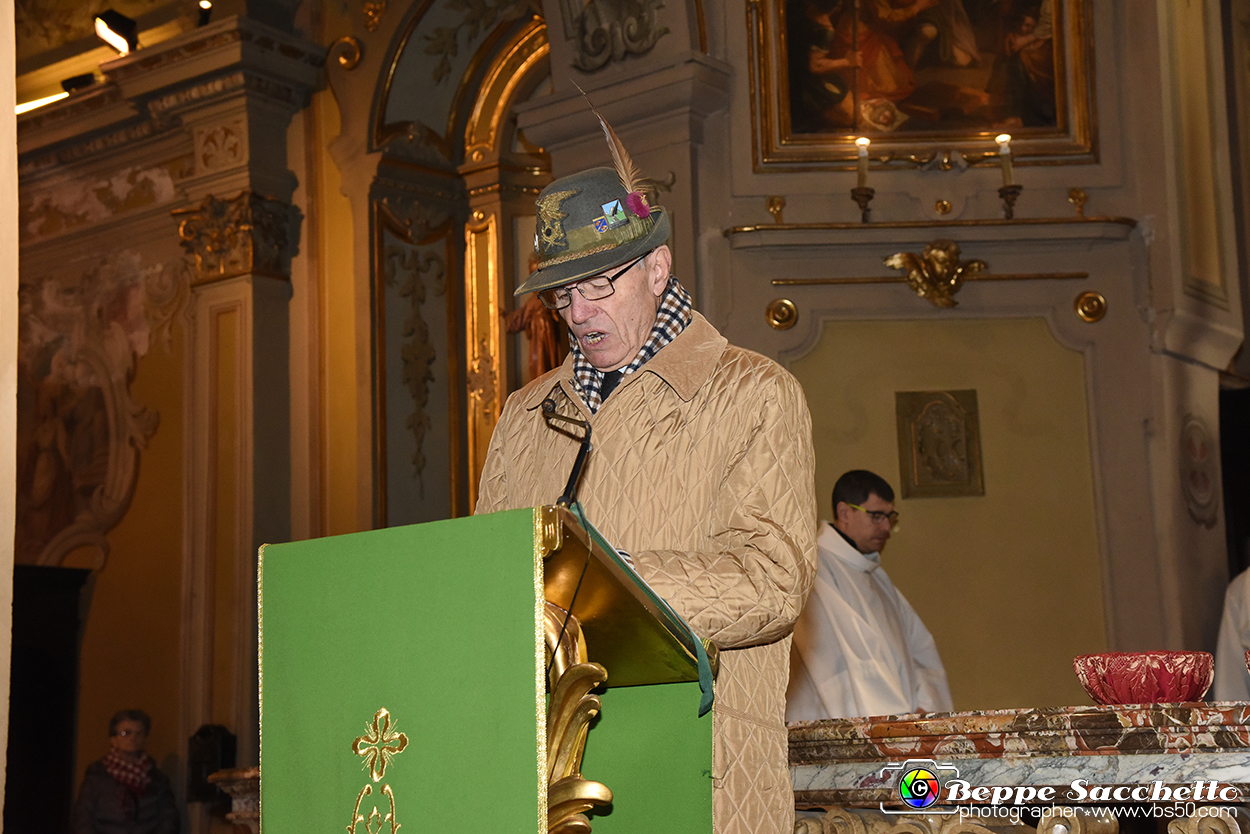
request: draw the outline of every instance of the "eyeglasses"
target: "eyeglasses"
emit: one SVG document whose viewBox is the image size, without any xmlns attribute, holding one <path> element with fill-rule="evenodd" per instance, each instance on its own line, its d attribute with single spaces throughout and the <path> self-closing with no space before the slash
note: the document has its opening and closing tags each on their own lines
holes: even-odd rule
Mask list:
<svg viewBox="0 0 1250 834">
<path fill-rule="evenodd" d="M 861 511 L 867 514 L 873 524 L 879 524 L 884 521 L 888 521 L 890 528 L 892 532 L 897 532 L 899 528 L 899 513 L 896 511 L 886 512 L 868 510 L 861 506 L 856 504 L 852 504 L 848 502 L 847 505 L 853 508 Z"/>
<path fill-rule="evenodd" d="M 558 310 L 570 306 L 572 299 L 572 290 L 576 289 L 587 301 L 601 300 L 614 294 L 614 282 L 650 254 L 648 251 L 612 275 L 597 275 L 574 283 L 540 291 L 537 295 L 546 308 L 553 310 Z"/>
<path fill-rule="evenodd" d="M 125 738 L 131 736 L 146 735 L 146 731 L 139 729 L 140 730 L 123 729 L 115 732 L 114 735 Z"/>
</svg>

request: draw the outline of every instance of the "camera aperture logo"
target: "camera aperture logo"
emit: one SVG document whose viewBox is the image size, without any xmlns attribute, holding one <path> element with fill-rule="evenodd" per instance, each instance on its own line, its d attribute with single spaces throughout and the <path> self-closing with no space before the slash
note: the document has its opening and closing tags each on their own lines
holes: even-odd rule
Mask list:
<svg viewBox="0 0 1250 834">
<path fill-rule="evenodd" d="M 903 762 L 886 764 L 879 773 L 881 781 L 892 788 L 898 798 L 878 804 L 883 814 L 956 814 L 979 817 L 1008 817 L 1015 823 L 1027 808 L 1049 803 L 1052 811 L 1069 817 L 1072 813 L 1071 804 L 1107 803 L 1147 803 L 1151 806 L 1125 806 L 1130 816 L 1169 817 L 1218 816 L 1229 812 L 1229 808 L 1199 803 L 1239 804 L 1244 801 L 1237 786 L 1204 779 L 1188 784 L 1168 784 L 1161 780 L 1136 784 L 1092 784 L 1086 779 L 1074 779 L 1068 786 L 1050 785 L 973 785 L 959 778 L 960 772 L 954 765 L 926 759 L 909 759 Z"/>
<path fill-rule="evenodd" d="M 916 767 L 904 773 L 899 781 L 898 790 L 900 796 L 905 804 L 914 809 L 924 809 L 935 803 L 940 795 L 941 791 L 941 784 L 939 779 L 933 771 L 925 767 Z"/>
<path fill-rule="evenodd" d="M 879 776 L 886 781 L 894 781 L 895 790 L 904 808 L 888 808 L 884 802 L 880 803 L 880 810 L 887 814 L 910 814 L 920 812 L 931 814 L 956 814 L 958 809 L 934 807 L 941 797 L 943 783 L 959 777 L 959 769 L 948 763 L 938 763 L 932 760 L 910 759 L 901 763 L 891 763 L 882 768 Z"/>
</svg>

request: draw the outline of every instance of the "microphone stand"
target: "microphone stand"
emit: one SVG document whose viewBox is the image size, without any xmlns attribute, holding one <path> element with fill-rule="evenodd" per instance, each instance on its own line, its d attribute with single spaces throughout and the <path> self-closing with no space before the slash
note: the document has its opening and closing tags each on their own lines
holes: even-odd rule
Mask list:
<svg viewBox="0 0 1250 834">
<path fill-rule="evenodd" d="M 580 427 L 584 430 L 579 449 L 563 494 L 557 500 L 556 504 L 569 509 L 576 500 L 576 489 L 587 457 L 592 448 L 591 439 L 591 427 L 588 422 L 555 413 L 555 403 L 550 398 L 542 402 L 542 410 L 544 417 Z"/>
</svg>

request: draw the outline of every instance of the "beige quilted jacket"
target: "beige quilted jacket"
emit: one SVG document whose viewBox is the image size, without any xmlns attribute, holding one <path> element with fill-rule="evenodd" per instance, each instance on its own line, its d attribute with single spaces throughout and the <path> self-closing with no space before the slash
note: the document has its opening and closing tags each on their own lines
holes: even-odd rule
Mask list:
<svg viewBox="0 0 1250 834">
<path fill-rule="evenodd" d="M 477 514 L 554 502 L 563 489 L 578 447 L 577 441 L 545 425 L 540 403 L 550 395 L 559 413 L 591 420 L 593 445 L 577 493 L 588 519 L 618 548 L 630 553 L 641 576 L 684 617 L 699 635 L 712 638 L 723 651 L 716 685 L 713 812 L 717 834 L 791 834 L 794 804 L 788 770 L 784 714 L 791 632 L 814 578 L 816 513 L 810 415 L 797 380 L 772 360 L 730 345 L 698 312 L 693 321 L 676 339 L 622 383 L 592 418 L 573 389 L 571 360 L 510 396 L 494 433 L 481 480 Z"/>
</svg>

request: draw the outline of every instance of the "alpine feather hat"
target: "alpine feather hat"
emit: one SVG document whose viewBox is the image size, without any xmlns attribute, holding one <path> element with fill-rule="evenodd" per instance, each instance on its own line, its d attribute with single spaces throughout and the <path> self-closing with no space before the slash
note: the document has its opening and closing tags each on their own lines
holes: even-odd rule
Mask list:
<svg viewBox="0 0 1250 834">
<path fill-rule="evenodd" d="M 537 268 L 516 291 L 516 295 L 552 288 L 605 272 L 615 266 L 626 263 L 665 243 L 671 232 L 670 218 L 662 207 L 650 207 L 641 191 L 627 189 L 617 170 L 602 166 L 555 180 L 541 192 L 537 200 L 535 247 L 540 259 Z"/>
<path fill-rule="evenodd" d="M 670 219 L 662 207 L 649 205 L 657 183 L 642 175 L 613 129 L 586 96 L 587 103 L 603 130 L 615 168 L 595 168 L 556 180 L 542 190 L 537 200 L 538 214 L 536 222 L 535 248 L 540 260 L 536 269 L 516 291 L 516 295 L 549 289 L 595 275 L 631 261 L 667 242 L 671 231 Z"/>
</svg>

